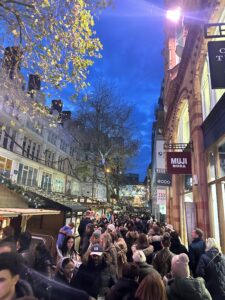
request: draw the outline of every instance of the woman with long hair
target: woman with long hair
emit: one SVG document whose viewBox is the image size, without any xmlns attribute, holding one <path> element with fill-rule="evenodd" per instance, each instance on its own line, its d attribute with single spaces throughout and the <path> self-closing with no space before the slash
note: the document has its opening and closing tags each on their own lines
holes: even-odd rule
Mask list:
<svg viewBox="0 0 225 300">
<path fill-rule="evenodd" d="M 149 265 L 150 264 L 152 263 L 154 247 L 151 245 L 150 245 L 146 234 L 142 233 L 140 233 L 135 244 L 131 247 L 133 253 L 134 253 L 138 250 L 142 250 L 144 253 L 146 257 L 146 261 Z"/>
<path fill-rule="evenodd" d="M 164 284 L 159 273 L 157 271 L 153 271 L 153 272 L 145 277 L 141 282 L 136 292 L 135 297 L 136 300 L 167 300 L 166 289 Z"/>
<path fill-rule="evenodd" d="M 111 263 L 115 270 L 116 275 L 118 276 L 118 257 L 116 248 L 112 241 L 111 235 L 109 233 L 105 232 L 105 233 L 101 235 L 100 242 L 100 244 L 103 248 L 104 253 L 109 256 L 110 259 L 111 257 Z"/>
<path fill-rule="evenodd" d="M 74 237 L 70 236 L 69 236 L 64 239 L 64 241 L 62 247 L 58 249 L 58 256 L 59 260 L 61 260 L 65 257 L 67 257 L 71 259 L 75 262 L 79 264 L 80 260 L 81 261 L 80 257 L 78 253 L 75 249 L 74 247 L 75 243 Z"/>
</svg>

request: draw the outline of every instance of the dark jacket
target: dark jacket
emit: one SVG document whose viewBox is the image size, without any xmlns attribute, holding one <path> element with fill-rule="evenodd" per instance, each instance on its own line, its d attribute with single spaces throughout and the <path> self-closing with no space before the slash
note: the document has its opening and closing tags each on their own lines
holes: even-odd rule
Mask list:
<svg viewBox="0 0 225 300">
<path fill-rule="evenodd" d="M 112 266 L 107 263 L 108 262 L 102 261 L 102 262 L 99 266 L 95 266 L 91 260 L 89 259 L 89 260 L 86 264 L 82 264 L 79 268 L 74 280 L 73 286 L 76 288 L 86 291 L 89 295 L 95 298 L 97 298 L 98 293 L 99 294 L 105 294 L 107 293 L 109 288 L 114 284 L 115 284 L 116 280 L 115 272 L 112 270 Z"/>
<path fill-rule="evenodd" d="M 204 279 L 202 278 L 194 278 L 190 277 L 188 278 L 175 278 L 168 282 L 167 288 L 167 292 L 168 300 L 212 300 L 212 299 L 209 293 L 205 286 Z"/>
<path fill-rule="evenodd" d="M 204 253 L 205 249 L 205 243 L 202 239 L 198 238 L 197 238 L 192 241 L 192 242 L 189 246 L 189 257 L 190 263 L 189 261 L 190 268 L 193 274 L 193 276 L 196 276 L 196 269 L 200 258 L 203 253 Z"/>
<path fill-rule="evenodd" d="M 171 267 L 172 257 L 175 255 L 167 248 L 163 248 L 163 249 L 156 253 L 156 254 L 153 259 L 153 263 L 152 264 L 155 269 L 159 272 L 162 277 L 163 277 L 168 273 L 171 271 Z"/>
<path fill-rule="evenodd" d="M 85 233 L 86 225 L 93 222 L 91 220 L 89 217 L 85 217 L 87 218 L 83 218 L 80 222 L 78 229 L 78 234 L 79 232 L 80 237 L 83 237 L 84 233 Z"/>
<path fill-rule="evenodd" d="M 137 289 L 138 287 L 138 283 L 135 281 L 131 279 L 127 278 L 120 278 L 117 283 L 111 288 L 106 297 L 106 300 L 133 300 Z"/>
<path fill-rule="evenodd" d="M 217 300 L 225 300 L 225 258 L 220 254 L 218 249 L 214 248 L 211 248 L 211 249 L 204 253 L 200 258 L 198 265 L 196 269 L 196 275 L 204 278 L 206 282 L 206 286 L 210 293 L 213 299 Z"/>
<path fill-rule="evenodd" d="M 144 277 L 152 273 L 152 272 L 156 272 L 155 271 L 152 265 L 149 265 L 149 264 L 145 262 L 140 262 L 142 263 L 136 263 L 136 264 L 139 268 L 139 282 L 141 282 Z"/>
<path fill-rule="evenodd" d="M 178 237 L 178 239 L 173 239 L 172 237 L 171 242 L 170 251 L 175 254 L 178 255 L 182 253 L 184 253 L 188 255 L 188 252 L 185 246 L 182 244 L 181 243 Z"/>
<path fill-rule="evenodd" d="M 27 296 L 33 296 L 33 292 L 31 287 L 29 283 L 24 280 L 23 281 L 22 279 L 17 282 L 15 290 L 16 290 L 16 297 L 15 299 L 21 298 Z"/>
</svg>

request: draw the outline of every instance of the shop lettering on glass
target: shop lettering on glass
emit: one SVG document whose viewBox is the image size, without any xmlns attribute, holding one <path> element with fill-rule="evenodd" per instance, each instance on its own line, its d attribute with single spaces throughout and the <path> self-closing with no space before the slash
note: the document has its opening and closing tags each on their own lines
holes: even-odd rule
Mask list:
<svg viewBox="0 0 225 300">
<path fill-rule="evenodd" d="M 167 152 L 167 169 L 169 174 L 191 174 L 191 152 Z"/>
<path fill-rule="evenodd" d="M 166 203 L 166 190 L 162 189 L 157 189 L 157 204 L 161 205 L 165 205 Z"/>
<path fill-rule="evenodd" d="M 209 60 L 211 83 L 212 89 L 218 89 L 225 88 L 225 41 L 210 41 L 208 44 L 208 50 Z"/>
</svg>

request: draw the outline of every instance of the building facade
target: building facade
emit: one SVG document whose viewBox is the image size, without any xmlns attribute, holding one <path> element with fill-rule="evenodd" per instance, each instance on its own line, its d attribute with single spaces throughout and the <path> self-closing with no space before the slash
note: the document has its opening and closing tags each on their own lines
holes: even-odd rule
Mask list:
<svg viewBox="0 0 225 300">
<path fill-rule="evenodd" d="M 211 236 L 217 239 L 225 251 L 225 235 L 224 230 L 225 226 L 224 155 L 225 129 L 225 120 L 221 115 L 224 111 L 224 88 L 212 89 L 210 77 L 209 61 L 207 44 L 209 40 L 204 37 L 204 29 L 202 17 L 204 14 L 204 23 L 225 23 L 225 1 L 176 1 L 184 13 L 184 17 L 177 24 L 167 21 L 165 28 L 166 35 L 164 52 L 165 62 L 165 83 L 164 96 L 165 126 L 164 135 L 166 144 L 174 145 L 182 144 L 187 146 L 177 152 L 191 151 L 191 172 L 187 174 L 172 174 L 172 186 L 167 193 L 167 218 L 181 234 L 183 239 L 186 243 L 191 241 L 191 232 L 196 226 L 201 228 L 204 232 L 206 237 Z M 167 9 L 173 9 L 174 1 L 165 1 Z M 213 28 L 211 34 L 217 34 L 218 28 Z M 219 41 L 225 40 L 222 36 Z"/>
<path fill-rule="evenodd" d="M 98 183 L 87 182 L 86 180 L 81 180 L 81 176 L 77 172 L 77 165 L 86 159 L 85 153 L 79 151 L 74 138 L 70 133 L 71 120 L 63 120 L 59 119 L 59 113 L 53 109 L 51 111 L 45 105 L 45 98 L 39 87 L 37 90 L 26 90 L 23 77 L 18 70 L 14 70 L 14 75 L 10 78 L 3 65 L 0 78 L 0 172 L 3 176 L 12 180 L 12 182 L 25 187 L 30 190 L 42 193 L 51 198 L 51 195 L 61 195 L 62 201 L 66 194 L 73 202 L 73 198 L 86 197 L 102 201 L 106 201 L 106 194 L 105 187 Z"/>
</svg>

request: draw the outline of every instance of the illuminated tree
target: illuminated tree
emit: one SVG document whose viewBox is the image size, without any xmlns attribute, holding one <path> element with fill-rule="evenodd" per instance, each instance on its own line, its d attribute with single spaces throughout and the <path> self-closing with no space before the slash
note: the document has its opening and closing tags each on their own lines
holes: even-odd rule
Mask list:
<svg viewBox="0 0 225 300">
<path fill-rule="evenodd" d="M 69 83 L 73 84 L 76 90 L 83 88 L 87 85 L 86 81 L 88 69 L 93 63 L 94 58 L 99 57 L 102 46 L 93 29 L 94 21 L 87 2 L 83 0 L 0 0 L 0 24 L 2 40 L 1 42 L 2 46 L 19 46 L 24 67 L 31 73 L 40 75 L 41 80 L 58 88 L 61 88 Z"/>
</svg>

